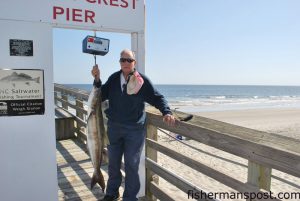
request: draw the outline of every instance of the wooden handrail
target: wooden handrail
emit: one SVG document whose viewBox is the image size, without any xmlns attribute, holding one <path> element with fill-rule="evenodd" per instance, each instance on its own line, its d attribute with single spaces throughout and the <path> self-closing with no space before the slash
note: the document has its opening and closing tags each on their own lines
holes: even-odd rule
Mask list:
<svg viewBox="0 0 300 201">
<path fill-rule="evenodd" d="M 64 94 L 69 94 L 67 95 L 72 96 L 79 100 L 83 100 L 87 101 L 88 99 L 89 93 L 88 91 L 75 88 L 68 87 L 64 86 L 66 85 L 54 84 L 54 90 L 60 92 Z"/>
<path fill-rule="evenodd" d="M 153 162 L 150 158 L 149 160 L 147 157 L 145 163 L 147 168 L 149 168 L 154 172 L 159 175 L 172 184 L 180 189 L 184 192 L 189 192 L 187 191 L 192 190 L 195 192 L 207 194 L 207 192 L 199 187 L 196 186 L 189 182 L 183 178 L 177 175 L 163 167 L 158 165 L 154 160 Z M 206 200 L 212 201 L 216 201 L 216 199 L 208 199 Z"/>
<path fill-rule="evenodd" d="M 265 165 L 265 166 L 274 168 L 297 177 L 300 177 L 300 141 L 296 139 L 284 137 L 281 137 L 277 135 L 273 138 L 271 134 L 237 126 L 222 122 L 205 118 L 195 116 L 195 118 L 199 118 L 199 124 L 196 124 L 197 120 L 191 123 L 177 121 L 177 127 L 171 127 L 162 122 L 162 118 L 160 114 L 158 114 L 147 112 L 148 122 L 153 125 L 187 137 L 202 143 L 241 157 Z M 262 135 L 261 140 L 258 140 L 257 136 L 258 134 Z M 227 127 L 231 127 L 233 132 L 229 133 L 229 131 Z M 243 135 L 247 134 L 247 138 L 244 140 Z M 268 135 L 268 139 L 266 140 L 262 138 Z M 289 147 L 285 146 L 289 143 Z M 226 129 L 226 132 L 222 131 Z M 282 141 L 279 143 L 276 141 Z"/>
<path fill-rule="evenodd" d="M 261 193 L 265 193 L 261 191 L 256 187 L 250 184 L 246 183 L 244 183 L 225 174 L 203 164 L 180 153 L 176 151 L 170 149 L 166 147 L 161 143 L 159 143 L 149 139 L 146 139 L 146 141 L 147 145 L 168 156 L 178 161 L 179 162 L 186 164 L 191 168 L 208 176 L 225 185 L 242 193 L 252 192 Z M 274 198 L 273 201 L 277 201 L 279 200 Z"/>
</svg>

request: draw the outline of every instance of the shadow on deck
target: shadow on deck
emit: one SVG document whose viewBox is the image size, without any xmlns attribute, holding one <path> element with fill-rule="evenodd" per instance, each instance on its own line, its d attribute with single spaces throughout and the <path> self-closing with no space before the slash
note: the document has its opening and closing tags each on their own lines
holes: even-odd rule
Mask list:
<svg viewBox="0 0 300 201">
<path fill-rule="evenodd" d="M 93 173 L 93 168 L 89 156 L 87 152 L 86 145 L 82 143 L 79 139 L 74 138 L 67 140 L 57 141 L 56 145 L 57 149 L 56 156 L 57 154 L 57 166 L 58 188 L 59 188 L 58 192 L 59 200 L 62 201 L 66 200 L 71 201 L 93 201 L 100 200 L 105 196 L 101 189 L 97 184 L 91 192 L 90 187 L 90 183 L 91 177 Z M 108 180 L 108 174 L 107 165 L 103 165 L 101 168 L 106 182 Z M 122 195 L 124 188 L 124 183 L 123 181 L 120 191 L 121 195 Z M 140 199 L 140 201 L 145 201 L 145 199 Z"/>
</svg>

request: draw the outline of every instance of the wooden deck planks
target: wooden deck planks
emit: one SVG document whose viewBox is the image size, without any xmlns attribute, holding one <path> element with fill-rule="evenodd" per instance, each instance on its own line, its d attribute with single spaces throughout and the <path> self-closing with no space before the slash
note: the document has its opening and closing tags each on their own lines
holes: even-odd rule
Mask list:
<svg viewBox="0 0 300 201">
<path fill-rule="evenodd" d="M 57 141 L 56 145 L 57 147 L 57 169 L 58 187 L 58 191 L 59 201 L 96 201 L 101 199 L 105 195 L 97 184 L 91 192 L 90 187 L 90 182 L 93 171 L 93 167 L 88 154 L 85 144 L 78 139 L 74 138 L 67 140 Z M 108 178 L 108 174 L 107 165 L 103 165 L 101 168 L 106 183 Z M 120 189 L 120 193 L 122 196 L 124 189 L 124 181 Z M 145 200 L 144 198 L 139 201 Z"/>
<path fill-rule="evenodd" d="M 93 168 L 89 157 L 87 153 L 86 146 L 82 142 L 77 139 L 68 139 L 70 140 L 57 141 L 57 166 L 58 188 L 59 188 L 58 195 L 60 201 L 74 201 L 81 200 L 94 201 L 99 200 L 103 198 L 104 194 L 101 189 L 97 184 L 91 192 L 90 187 L 90 182 L 91 176 L 93 172 Z M 103 166 L 102 169 L 106 182 L 107 180 L 107 166 Z"/>
</svg>

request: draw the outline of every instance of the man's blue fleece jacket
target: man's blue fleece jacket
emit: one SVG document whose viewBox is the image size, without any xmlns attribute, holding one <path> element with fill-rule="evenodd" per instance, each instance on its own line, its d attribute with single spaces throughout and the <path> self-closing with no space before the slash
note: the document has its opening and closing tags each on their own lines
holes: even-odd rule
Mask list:
<svg viewBox="0 0 300 201">
<path fill-rule="evenodd" d="M 154 87 L 150 80 L 144 75 L 140 73 L 140 74 L 144 80 L 144 83 L 140 90 L 137 94 L 128 95 L 126 91 L 126 87 L 124 87 L 124 90 L 121 89 L 120 75 L 122 72 L 120 69 L 120 71 L 113 73 L 108 79 L 106 83 L 102 85 L 101 81 L 99 82 L 94 81 L 94 87 L 101 87 L 102 101 L 109 100 L 109 108 L 105 112 L 109 120 L 113 122 L 119 123 L 123 123 L 131 125 L 144 124 L 146 118 L 145 107 L 145 102 L 146 102 L 160 110 L 163 115 L 172 114 L 167 102 L 163 95 L 158 92 Z"/>
</svg>

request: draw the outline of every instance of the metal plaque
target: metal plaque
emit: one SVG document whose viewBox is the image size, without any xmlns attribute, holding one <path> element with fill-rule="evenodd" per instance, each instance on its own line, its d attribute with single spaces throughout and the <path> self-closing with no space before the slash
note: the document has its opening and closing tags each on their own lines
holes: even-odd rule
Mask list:
<svg viewBox="0 0 300 201">
<path fill-rule="evenodd" d="M 9 40 L 10 48 L 10 56 L 33 56 L 33 41 L 31 40 L 23 40 L 15 39 L 11 39 Z"/>
</svg>

